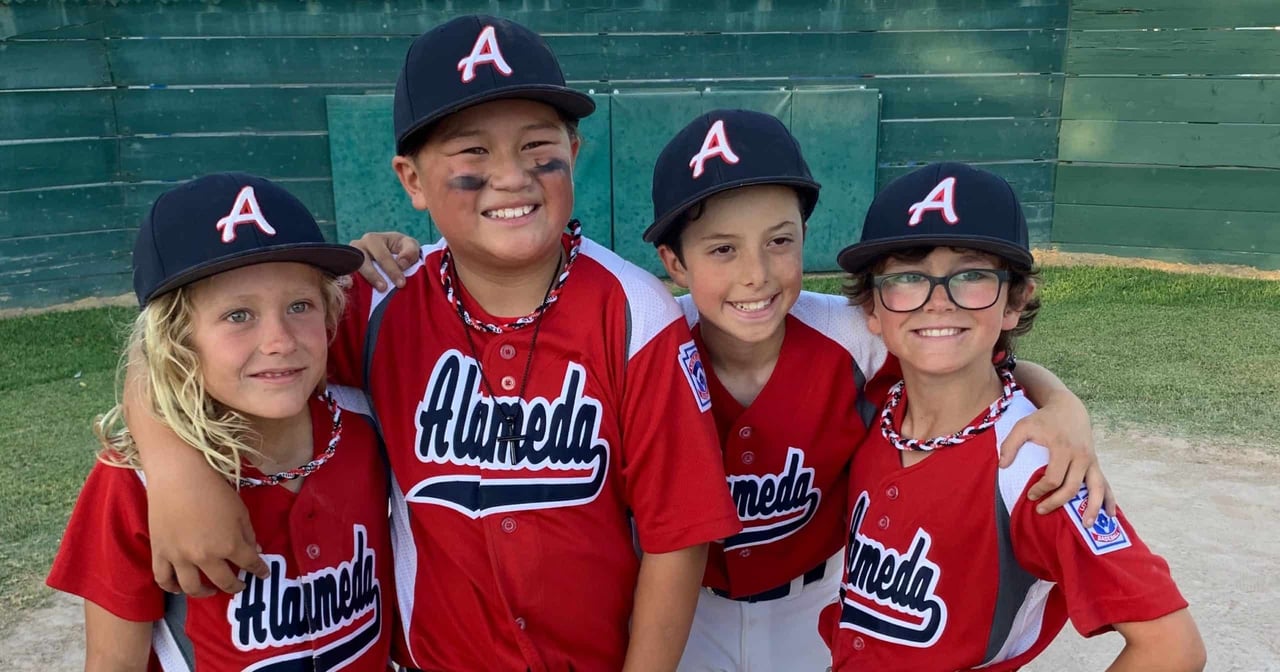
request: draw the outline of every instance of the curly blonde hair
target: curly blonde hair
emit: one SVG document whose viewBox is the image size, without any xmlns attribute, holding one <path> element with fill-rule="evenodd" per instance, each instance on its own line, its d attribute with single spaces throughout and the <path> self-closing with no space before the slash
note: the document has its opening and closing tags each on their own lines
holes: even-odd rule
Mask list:
<svg viewBox="0 0 1280 672">
<path fill-rule="evenodd" d="M 149 412 L 185 442 L 200 451 L 210 466 L 233 484 L 239 483 L 242 460 L 260 455 L 251 445 L 254 433 L 247 418 L 213 399 L 205 389 L 199 358 L 192 344 L 192 328 L 195 305 L 191 297 L 191 284 L 152 299 L 133 321 L 117 372 L 118 391 L 128 384 L 145 385 L 145 396 L 149 401 Z M 111 466 L 139 469 L 141 465 L 137 448 L 127 426 L 123 407 L 118 395 L 117 402 L 109 411 L 95 419 L 93 429 L 100 443 L 97 459 Z M 320 273 L 327 332 L 332 339 L 345 304 L 345 292 L 339 279 Z M 130 360 L 139 363 L 142 375 L 133 380 L 127 375 Z"/>
</svg>

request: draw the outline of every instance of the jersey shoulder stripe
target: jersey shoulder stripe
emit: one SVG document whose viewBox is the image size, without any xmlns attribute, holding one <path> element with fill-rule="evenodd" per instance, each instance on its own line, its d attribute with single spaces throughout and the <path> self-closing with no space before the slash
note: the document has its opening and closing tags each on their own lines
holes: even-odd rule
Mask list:
<svg viewBox="0 0 1280 672">
<path fill-rule="evenodd" d="M 802 291 L 790 312 L 792 316 L 833 341 L 849 352 L 858 367 L 868 379 L 872 378 L 885 362 L 888 352 L 883 340 L 869 331 L 865 313 L 861 307 L 850 305 L 846 297 L 806 291 Z"/>
<path fill-rule="evenodd" d="M 998 483 L 1005 507 L 1010 514 L 1016 503 L 1020 501 L 1031 478 L 1039 469 L 1047 465 L 1049 461 L 1048 449 L 1038 444 L 1027 442 L 1019 450 L 1013 464 L 1007 468 L 998 470 Z M 994 448 L 998 454 L 1000 446 L 1018 421 L 1038 410 L 1020 390 L 1014 396 L 1009 406 L 994 426 L 995 436 Z"/>
<path fill-rule="evenodd" d="M 666 286 L 653 275 L 622 258 L 612 251 L 584 237 L 581 244 L 580 254 L 597 263 L 615 279 L 624 295 L 628 312 L 629 338 L 627 357 L 629 361 L 660 333 L 682 316 L 682 310 Z"/>
</svg>

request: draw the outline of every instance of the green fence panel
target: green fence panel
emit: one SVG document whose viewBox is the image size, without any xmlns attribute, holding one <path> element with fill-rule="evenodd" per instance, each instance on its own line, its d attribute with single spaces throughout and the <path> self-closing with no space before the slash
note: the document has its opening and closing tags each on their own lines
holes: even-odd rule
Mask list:
<svg viewBox="0 0 1280 672">
<path fill-rule="evenodd" d="M 1182 249 L 1280 254 L 1280 213 L 1121 207 L 1114 206 L 1058 204 L 1053 240 L 1065 243 L 1104 243 L 1120 246 L 1144 246 Z"/>
<path fill-rule="evenodd" d="M 392 168 L 395 142 L 391 96 L 331 96 L 327 98 L 330 161 L 332 165 L 334 202 L 338 239 L 344 241 L 352 240 L 370 231 L 398 230 L 423 241 L 434 240 L 438 234 L 431 225 L 428 215 L 413 208 Z"/>
<path fill-rule="evenodd" d="M 65 185 L 106 183 L 117 180 L 118 155 L 116 138 L 109 139 L 53 141 L 0 145 L 0 191 L 23 190 Z"/>
<path fill-rule="evenodd" d="M 0 3 L 0 40 L 17 37 L 23 39 L 47 38 L 52 39 L 102 38 L 104 34 L 101 6 L 95 3 L 48 1 L 40 3 Z"/>
<path fill-rule="evenodd" d="M 13 41 L 5 40 L 0 42 L 0 89 L 41 89 L 106 86 L 111 83 L 103 41 Z"/>
<path fill-rule="evenodd" d="M 957 120 L 888 121 L 881 125 L 879 161 L 882 165 L 904 165 L 942 161 L 984 162 L 1053 159 L 1056 152 L 1058 120 L 1036 119 L 963 119 Z"/>
<path fill-rule="evenodd" d="M 1065 65 L 1066 73 L 1086 75 L 1156 75 L 1179 74 L 1228 75 L 1258 73 L 1280 73 L 1280 30 L 1183 30 L 1174 31 L 1073 31 Z"/>
<path fill-rule="evenodd" d="M 290 87 L 251 86 L 220 88 L 150 88 L 118 90 L 114 97 L 121 135 L 149 134 L 327 132 L 325 98 L 329 95 L 358 95 L 366 93 L 369 87 L 320 86 Z"/>
<path fill-rule="evenodd" d="M 68 234 L 5 239 L 0 240 L 0 286 L 126 272 L 129 267 L 131 249 L 135 234 L 133 228 Z"/>
<path fill-rule="evenodd" d="M 324 134 L 314 133 L 299 135 L 262 135 L 183 137 L 140 137 L 122 138 L 120 142 L 121 176 L 128 181 L 167 180 L 184 180 L 212 172 L 236 170 L 256 174 L 270 179 L 316 177 L 329 177 L 328 142 Z"/>
<path fill-rule="evenodd" d="M 612 227 L 608 225 L 611 220 L 613 207 L 612 140 L 610 129 L 612 114 L 612 97 L 605 94 L 591 94 L 597 105 L 594 113 L 580 121 L 578 130 L 582 140 L 577 160 L 574 167 L 574 180 L 575 200 L 573 214 L 583 224 L 584 234 L 599 243 L 612 248 L 615 244 Z"/>
<path fill-rule="evenodd" d="M 1280 125 L 1246 124 L 1192 124 L 1186 123 L 1062 120 L 1059 144 L 1059 159 L 1066 161 L 1193 166 L 1230 166 L 1280 168 Z"/>
<path fill-rule="evenodd" d="M 132 292 L 131 274 L 126 272 L 98 275 L 84 275 L 68 278 L 10 285 L 0 285 L 0 309 L 39 308 L 65 303 L 91 296 L 112 296 Z"/>
<path fill-rule="evenodd" d="M 1073 0 L 1071 4 L 1071 28 L 1079 30 L 1109 30 L 1140 29 L 1272 27 L 1280 26 L 1280 6 L 1273 0 L 1232 0 L 1216 2 L 1201 0 L 1126 0 L 1122 3 L 1115 0 Z"/>
<path fill-rule="evenodd" d="M 1134 121 L 1262 123 L 1280 124 L 1280 78 L 1078 77 L 1067 80 L 1062 103 L 1062 118 L 1067 119 Z"/>
<path fill-rule="evenodd" d="M 1221 210 L 1267 212 L 1280 212 L 1277 196 L 1280 192 L 1280 171 L 1263 169 L 1162 167 L 1148 166 L 1060 164 L 1057 170 L 1056 201 L 1060 204 L 1102 205 L 1142 207 L 1182 208 L 1194 210 Z M 1206 229 L 1206 236 L 1214 235 L 1211 230 Z"/>
<path fill-rule="evenodd" d="M 1064 78 L 1060 75 L 983 75 L 954 77 L 877 77 L 859 81 L 866 86 L 880 90 L 882 99 L 881 119 L 886 120 L 991 117 L 1011 117 L 1018 118 L 1057 117 L 1062 99 Z"/>
<path fill-rule="evenodd" d="M 50 189 L 14 192 L 0 192 L 0 239 L 51 235 L 118 228 L 125 220 L 121 212 L 123 206 L 120 186 L 114 184 L 64 189 Z"/>
<path fill-rule="evenodd" d="M 0 140 L 115 136 L 116 131 L 111 92 L 104 90 L 85 91 L 30 91 L 0 92 Z"/>
<path fill-rule="evenodd" d="M 1010 3 L 1006 0 L 968 0 L 963 3 L 939 3 L 935 0 L 917 0 L 886 3 L 876 0 L 842 2 L 763 4 L 755 0 L 640 4 L 630 0 L 543 1 L 532 5 L 526 2 L 448 3 L 448 9 L 398 0 L 373 5 L 316 0 L 302 5 L 279 5 L 269 12 L 261 11 L 262 3 L 251 0 L 223 0 L 217 3 L 144 3 L 131 8 L 131 12 L 110 12 L 105 18 L 107 33 L 161 37 L 184 36 L 276 36 L 397 34 L 414 36 L 452 17 L 470 12 L 492 13 L 521 23 L 541 33 L 688 32 L 773 32 L 1046 28 L 1066 26 L 1068 0 L 1039 0 L 1033 3 Z"/>
<path fill-rule="evenodd" d="M 804 266 L 807 271 L 834 271 L 840 269 L 835 262 L 838 251 L 859 238 L 862 223 L 875 191 L 880 101 L 880 94 L 877 90 L 848 89 L 844 90 L 797 90 L 792 95 L 791 131 L 800 144 L 813 176 L 822 186 L 818 206 L 808 223 L 804 249 Z"/>
</svg>

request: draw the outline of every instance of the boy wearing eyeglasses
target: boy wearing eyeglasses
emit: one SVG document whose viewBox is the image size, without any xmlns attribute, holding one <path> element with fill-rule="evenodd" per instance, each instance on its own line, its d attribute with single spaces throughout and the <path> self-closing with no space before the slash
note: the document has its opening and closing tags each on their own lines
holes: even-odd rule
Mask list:
<svg viewBox="0 0 1280 672">
<path fill-rule="evenodd" d="M 1147 549 L 1121 512 L 1084 525 L 1085 489 L 1054 515 L 1037 516 L 1023 495 L 1048 464 L 1045 448 L 1026 443 L 1010 467 L 998 468 L 998 447 L 1015 422 L 1036 410 L 1013 379 L 1013 338 L 1029 331 L 1041 303 L 1035 295 L 1036 275 L 1021 207 L 1009 184 L 994 174 L 958 163 L 933 164 L 895 180 L 876 197 L 866 217 L 861 242 L 842 250 L 837 261 L 851 276 L 845 293 L 866 312 L 868 327 L 901 362 L 902 380 L 893 385 L 851 466 L 847 544 L 839 600 L 825 609 L 820 628 L 833 653 L 833 670 L 1016 670 L 1040 653 L 1069 619 L 1085 637 L 1116 629 L 1127 643 L 1110 670 L 1201 670 L 1205 660 L 1203 642 L 1164 560 Z"/>
</svg>

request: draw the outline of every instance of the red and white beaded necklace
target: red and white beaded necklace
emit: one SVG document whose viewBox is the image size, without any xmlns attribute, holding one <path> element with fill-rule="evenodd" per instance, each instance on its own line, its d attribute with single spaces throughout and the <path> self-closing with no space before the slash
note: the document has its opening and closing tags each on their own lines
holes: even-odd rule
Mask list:
<svg viewBox="0 0 1280 672">
<path fill-rule="evenodd" d="M 994 426 L 1010 404 L 1014 393 L 1021 389 L 1015 381 L 1011 370 L 1001 367 L 998 372 L 1003 384 L 1002 396 L 990 405 L 986 414 L 980 419 L 953 434 L 924 440 L 904 438 L 894 429 L 893 416 L 894 409 L 899 406 L 905 395 L 905 381 L 900 381 L 889 390 L 888 397 L 880 417 L 880 430 L 885 439 L 901 451 L 930 451 L 943 447 L 958 445 Z"/>
<path fill-rule="evenodd" d="M 318 456 L 307 463 L 293 469 L 264 476 L 264 478 L 240 477 L 238 481 L 239 486 L 243 488 L 276 485 L 283 482 L 307 476 L 313 473 L 326 463 L 336 453 L 336 447 L 340 441 L 342 428 L 341 415 L 341 410 L 330 393 L 326 392 L 319 397 L 325 402 L 328 411 L 332 417 L 332 423 L 331 436 L 325 450 Z"/>
</svg>

